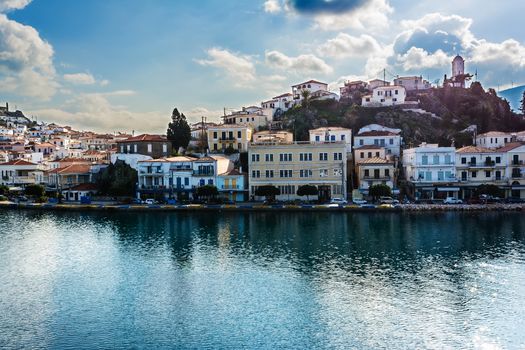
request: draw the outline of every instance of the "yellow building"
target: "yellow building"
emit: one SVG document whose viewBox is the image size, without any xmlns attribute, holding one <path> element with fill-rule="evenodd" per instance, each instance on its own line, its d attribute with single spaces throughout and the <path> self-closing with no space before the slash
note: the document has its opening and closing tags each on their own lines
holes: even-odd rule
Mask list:
<svg viewBox="0 0 525 350">
<path fill-rule="evenodd" d="M 359 191 L 363 194 L 367 195 L 370 187 L 379 184 L 384 184 L 388 186 L 392 189 L 394 189 L 395 179 L 395 166 L 394 162 L 383 158 L 376 157 L 372 157 L 356 164 L 357 170 Z"/>
<path fill-rule="evenodd" d="M 230 147 L 240 152 L 248 152 L 248 146 L 251 140 L 253 131 L 251 127 L 245 125 L 227 124 L 221 124 L 223 125 L 210 126 L 207 131 L 208 146 L 211 152 L 218 153 L 216 152 L 221 152 Z"/>
<path fill-rule="evenodd" d="M 297 196 L 297 189 L 303 185 L 313 185 L 317 187 L 319 192 L 318 199 L 327 200 L 334 198 L 346 198 L 346 181 L 347 173 L 346 146 L 344 142 L 324 143 L 296 142 L 294 143 L 282 143 L 278 144 L 272 143 L 250 143 L 248 158 L 249 166 L 249 191 L 251 199 L 263 199 L 255 197 L 255 191 L 259 186 L 272 185 L 280 189 L 280 195 L 275 198 L 278 200 L 284 200 L 307 199 Z"/>
</svg>

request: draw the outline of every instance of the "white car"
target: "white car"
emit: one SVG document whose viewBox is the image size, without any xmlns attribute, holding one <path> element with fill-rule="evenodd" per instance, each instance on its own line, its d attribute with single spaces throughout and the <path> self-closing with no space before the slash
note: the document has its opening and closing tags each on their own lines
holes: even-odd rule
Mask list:
<svg viewBox="0 0 525 350">
<path fill-rule="evenodd" d="M 332 198 L 330 202 L 330 204 L 345 205 L 347 204 L 347 201 L 345 199 L 339 198 Z"/>
<path fill-rule="evenodd" d="M 452 197 L 448 197 L 442 202 L 445 204 L 463 204 L 463 201 L 460 199 L 459 199 Z"/>
<path fill-rule="evenodd" d="M 153 199 L 146 199 L 145 202 L 145 204 L 150 205 L 151 205 L 155 204 L 155 200 Z"/>
<path fill-rule="evenodd" d="M 352 202 L 357 205 L 362 205 L 367 204 L 367 201 L 363 199 L 356 199 L 358 198 L 354 199 L 353 198 Z"/>
</svg>

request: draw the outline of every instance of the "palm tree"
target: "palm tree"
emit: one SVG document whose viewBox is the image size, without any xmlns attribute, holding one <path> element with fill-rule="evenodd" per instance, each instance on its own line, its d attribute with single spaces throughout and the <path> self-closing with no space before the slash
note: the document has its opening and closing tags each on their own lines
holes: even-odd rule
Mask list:
<svg viewBox="0 0 525 350">
<path fill-rule="evenodd" d="M 305 89 L 304 88 L 301 92 L 302 100 L 303 98 L 302 103 L 303 107 L 304 107 L 308 108 L 310 103 L 311 94 L 309 90 Z"/>
</svg>

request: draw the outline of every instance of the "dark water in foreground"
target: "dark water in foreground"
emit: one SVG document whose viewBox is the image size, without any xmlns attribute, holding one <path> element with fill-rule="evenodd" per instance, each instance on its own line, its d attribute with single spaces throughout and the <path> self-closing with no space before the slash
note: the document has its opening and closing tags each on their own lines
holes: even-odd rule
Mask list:
<svg viewBox="0 0 525 350">
<path fill-rule="evenodd" d="M 0 211 L 0 348 L 272 348 L 357 348 L 518 349 L 525 349 L 525 215 L 518 213 L 361 214 L 341 213 L 245 213 L 234 214 L 142 213 L 89 214 Z"/>
</svg>

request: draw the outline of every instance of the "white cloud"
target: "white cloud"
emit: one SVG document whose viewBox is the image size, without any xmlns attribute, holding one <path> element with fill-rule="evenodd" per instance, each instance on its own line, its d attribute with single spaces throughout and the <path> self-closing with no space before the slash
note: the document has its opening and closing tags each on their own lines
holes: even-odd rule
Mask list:
<svg viewBox="0 0 525 350">
<path fill-rule="evenodd" d="M 0 0 L 0 12 L 4 12 L 5 11 L 21 9 L 27 6 L 32 0 Z"/>
<path fill-rule="evenodd" d="M 426 50 L 420 48 L 412 47 L 405 54 L 400 56 L 398 60 L 402 65 L 405 71 L 408 71 L 416 69 L 443 68 L 449 65 L 453 58 L 453 57 L 448 55 L 440 49 L 430 55 Z"/>
<path fill-rule="evenodd" d="M 54 52 L 52 46 L 48 43 L 41 39 L 40 35 L 33 27 L 21 24 L 15 21 L 8 19 L 4 14 L 0 14 L 0 82 L 0 91 L 5 91 L 46 100 L 54 95 L 59 84 L 55 81 L 55 69 L 53 63 L 53 58 Z"/>
<path fill-rule="evenodd" d="M 349 28 L 359 30 L 370 32 L 374 32 L 388 27 L 390 23 L 389 20 L 389 16 L 393 13 L 394 9 L 390 5 L 387 0 L 371 0 L 365 2 L 362 6 L 348 12 L 343 12 L 339 14 L 327 13 L 322 13 L 315 16 L 314 19 L 317 27 L 323 30 L 340 30 Z"/>
<path fill-rule="evenodd" d="M 96 80 L 91 74 L 87 73 L 76 73 L 72 74 L 64 74 L 63 79 L 64 77 L 64 80 L 70 83 L 77 85 L 91 85 L 96 83 Z"/>
<path fill-rule="evenodd" d="M 332 72 L 333 68 L 328 65 L 325 61 L 311 54 L 306 54 L 295 57 L 291 57 L 275 50 L 273 51 L 267 51 L 265 55 L 265 60 L 268 66 L 279 69 L 292 71 L 301 74 L 315 73 L 328 74 Z"/>
<path fill-rule="evenodd" d="M 223 70 L 226 74 L 229 77 L 234 81 L 234 85 L 239 86 L 243 86 L 256 80 L 255 66 L 252 57 L 239 54 L 235 54 L 227 50 L 218 48 L 212 48 L 207 51 L 209 58 L 207 59 L 196 60 L 197 63 L 204 66 L 211 66 Z"/>
<path fill-rule="evenodd" d="M 100 86 L 105 86 L 109 85 L 110 81 L 106 79 L 102 80 L 99 82 Z"/>
<path fill-rule="evenodd" d="M 525 47 L 517 41 L 513 39 L 509 39 L 499 43 L 493 43 L 482 40 L 477 41 L 475 45 L 473 46 L 470 54 L 472 62 L 477 63 L 490 63 L 496 65 L 505 64 L 515 68 L 525 68 Z"/>
<path fill-rule="evenodd" d="M 268 13 L 277 13 L 281 11 L 282 9 L 281 4 L 280 6 L 279 0 L 266 0 L 264 4 L 264 11 Z"/>
<path fill-rule="evenodd" d="M 329 40 L 318 48 L 319 55 L 337 58 L 358 57 L 367 57 L 381 50 L 381 46 L 376 39 L 369 35 L 363 34 L 358 37 L 344 33 L 340 33 L 334 38 Z"/>
</svg>

